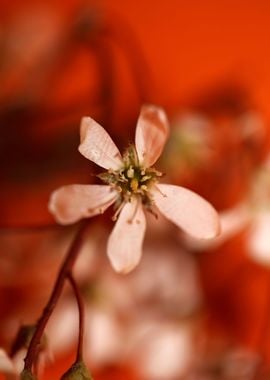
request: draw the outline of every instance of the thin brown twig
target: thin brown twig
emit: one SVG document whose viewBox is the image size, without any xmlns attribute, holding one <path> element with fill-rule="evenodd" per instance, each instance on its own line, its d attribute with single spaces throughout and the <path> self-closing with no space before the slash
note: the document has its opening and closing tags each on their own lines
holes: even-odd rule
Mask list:
<svg viewBox="0 0 270 380">
<path fill-rule="evenodd" d="M 100 96 L 101 103 L 103 106 L 102 118 L 102 122 L 107 129 L 112 121 L 114 115 L 115 101 L 114 97 L 115 89 L 114 57 L 113 53 L 109 44 L 106 45 L 106 41 L 102 35 L 92 39 L 90 48 L 94 51 L 97 65 L 97 68 L 99 72 L 100 84 L 99 96 Z"/>
<path fill-rule="evenodd" d="M 145 52 L 137 35 L 127 21 L 117 12 L 110 11 L 108 21 L 103 31 L 105 35 L 113 41 L 120 47 L 125 55 L 127 60 L 129 63 L 135 79 L 139 97 L 141 102 L 146 102 L 153 101 L 153 97 L 156 97 L 157 93 L 158 93 L 152 71 L 148 62 L 145 56 Z"/>
<path fill-rule="evenodd" d="M 65 281 L 69 275 L 75 262 L 83 243 L 85 233 L 87 229 L 88 225 L 88 221 L 84 221 L 81 225 L 68 251 L 65 259 L 61 267 L 49 300 L 43 311 L 43 312 L 36 325 L 35 333 L 34 333 L 29 346 L 25 360 L 25 364 L 24 369 L 31 373 L 33 364 L 36 357 L 41 338 L 44 332 L 47 323 L 57 303 L 62 291 Z"/>
</svg>

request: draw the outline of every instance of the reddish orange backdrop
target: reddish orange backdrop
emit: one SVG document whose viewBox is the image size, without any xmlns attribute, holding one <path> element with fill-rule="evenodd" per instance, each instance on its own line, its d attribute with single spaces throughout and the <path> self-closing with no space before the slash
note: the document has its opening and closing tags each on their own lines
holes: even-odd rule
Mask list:
<svg viewBox="0 0 270 380">
<path fill-rule="evenodd" d="M 251 0 L 208 0 L 204 1 L 196 0 L 185 1 L 181 0 L 159 1 L 115 1 L 103 0 L 104 7 L 108 9 L 114 8 L 126 19 L 137 34 L 143 47 L 148 61 L 161 91 L 159 95 L 168 105 L 184 103 L 195 94 L 219 82 L 233 79 L 243 81 L 250 89 L 258 104 L 269 114 L 270 110 L 269 102 L 270 88 L 270 53 L 268 47 L 270 35 L 270 3 L 266 0 L 255 1 Z"/>
<path fill-rule="evenodd" d="M 72 22 L 74 10 L 92 4 L 106 11 L 108 17 L 125 37 L 127 30 L 118 22 L 121 18 L 129 25 L 141 47 L 153 78 L 154 85 L 149 89 L 148 100 L 166 107 L 171 115 L 176 110 L 191 105 L 194 99 L 221 84 L 235 82 L 246 89 L 256 107 L 269 119 L 270 115 L 270 2 L 266 0 L 158 0 L 129 0 L 102 0 L 95 2 L 70 0 L 64 1 L 52 1 L 45 2 L 61 20 L 61 27 L 66 28 Z M 53 221 L 47 210 L 47 202 L 50 192 L 58 185 L 88 178 L 85 174 L 85 164 L 77 152 L 78 139 L 71 143 L 70 151 L 80 164 L 67 176 L 59 171 L 54 172 L 50 181 L 31 181 L 18 187 L 6 182 L 1 188 L 1 223 L 6 220 L 10 223 L 21 223 L 25 220 L 32 222 Z M 88 71 L 87 61 L 83 53 L 77 57 L 73 56 L 60 73 L 56 71 L 40 96 L 40 103 L 49 108 L 54 104 L 71 104 L 78 95 L 86 93 L 88 87 L 94 86 Z M 134 81 L 130 76 L 130 69 L 121 50 L 114 46 L 117 66 L 116 90 L 117 94 L 114 136 L 121 141 L 121 133 L 133 137 L 133 131 L 123 131 L 124 122 L 135 117 L 139 107 L 134 88 Z M 256 271 L 255 278 L 259 275 L 260 279 L 248 295 L 248 288 L 243 286 L 235 296 L 230 299 L 233 289 L 228 288 L 224 291 L 228 306 L 232 311 L 232 321 L 226 322 L 233 324 L 232 332 L 236 332 L 245 317 L 239 307 L 240 297 L 243 302 L 245 312 L 252 309 L 255 298 L 257 308 L 264 309 L 263 293 L 267 287 L 268 272 L 259 272 L 252 267 Z M 220 263 L 217 258 L 219 256 L 225 265 L 226 248 L 214 260 L 210 255 L 205 257 L 203 264 L 206 288 L 215 306 L 220 302 L 219 279 L 218 270 Z M 8 19 L 10 14 L 27 9 L 31 14 L 32 2 L 28 0 L 24 2 L 1 0 L 2 18 Z M 40 144 L 51 136 L 55 137 L 57 128 L 62 131 L 62 125 L 53 124 L 47 125 L 43 120 L 36 124 L 35 133 Z M 246 338 L 254 322 L 262 314 L 253 310 L 244 329 L 239 332 L 238 337 L 250 343 L 252 339 Z M 74 136 L 78 136 L 78 127 L 80 118 L 83 114 L 91 112 L 91 105 L 84 104 L 72 120 L 74 124 Z M 238 265 L 230 254 L 229 260 L 232 273 Z M 142 81 L 148 81 L 148 71 L 140 71 Z M 217 314 L 222 315 L 222 307 L 217 307 Z M 5 166 L 12 166 L 7 159 Z M 20 124 L 24 120 L 18 119 L 16 123 Z M 16 165 L 11 169 L 16 172 Z M 46 163 L 46 154 L 43 158 Z"/>
</svg>

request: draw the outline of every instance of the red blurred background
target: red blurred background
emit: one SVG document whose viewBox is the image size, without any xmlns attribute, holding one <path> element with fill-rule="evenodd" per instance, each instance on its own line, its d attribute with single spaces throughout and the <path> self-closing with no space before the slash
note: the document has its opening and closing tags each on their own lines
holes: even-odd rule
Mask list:
<svg viewBox="0 0 270 380">
<path fill-rule="evenodd" d="M 270 3 L 266 0 L 175 1 L 107 1 L 38 1 L 0 0 L 0 8 L 0 196 L 0 215 L 2 258 L 1 270 L 10 279 L 1 283 L 0 313 L 4 326 L 8 326 L 9 317 L 13 321 L 10 332 L 0 331 L 0 345 L 8 348 L 15 331 L 15 319 L 33 321 L 37 318 L 48 295 L 64 250 L 61 245 L 60 254 L 54 253 L 45 258 L 39 253 L 38 260 L 31 257 L 48 238 L 41 233 L 23 238 L 14 228 L 55 224 L 46 208 L 50 192 L 59 186 L 71 183 L 84 183 L 94 180 L 91 174 L 95 169 L 77 152 L 80 118 L 88 114 L 104 125 L 118 145 L 123 148 L 133 139 L 137 114 L 142 103 L 148 102 L 163 106 L 171 118 L 186 111 L 200 113 L 213 120 L 213 132 L 217 159 L 210 166 L 183 178 L 177 173 L 171 176 L 175 183 L 189 186 L 210 200 L 220 211 L 234 206 L 247 196 L 252 175 L 267 155 L 270 111 L 270 53 L 268 49 L 270 34 Z M 235 343 L 260 351 L 269 362 L 269 348 L 267 344 L 270 328 L 267 323 L 270 286 L 269 268 L 252 262 L 246 255 L 246 230 L 215 250 L 203 253 L 197 260 L 209 323 L 212 329 L 231 337 Z M 239 144 L 238 133 L 230 126 L 236 118 L 249 110 L 258 112 L 264 121 L 264 139 Z M 119 368 L 98 368 L 96 379 L 137 379 L 134 369 L 119 364 Z M 45 378 L 56 379 L 71 360 L 69 356 L 58 360 L 59 368 L 51 368 Z M 44 262 L 53 269 L 41 279 L 37 274 Z M 30 287 L 23 280 L 34 273 Z M 3 265 L 15 259 L 16 264 Z M 29 288 L 37 284 L 34 292 Z"/>
</svg>

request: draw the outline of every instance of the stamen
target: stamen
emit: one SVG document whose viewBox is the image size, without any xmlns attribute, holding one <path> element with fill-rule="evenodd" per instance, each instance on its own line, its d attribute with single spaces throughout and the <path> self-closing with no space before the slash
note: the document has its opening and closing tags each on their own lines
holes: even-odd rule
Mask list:
<svg viewBox="0 0 270 380">
<path fill-rule="evenodd" d="M 141 178 L 141 182 L 144 182 L 152 178 L 151 177 L 150 175 L 145 175 Z"/>
<path fill-rule="evenodd" d="M 149 207 L 150 208 L 146 208 L 147 211 L 151 214 L 157 219 L 158 219 L 158 213 L 156 213 L 153 209 Z"/>
<path fill-rule="evenodd" d="M 112 218 L 113 221 L 116 221 L 118 217 L 118 216 L 122 210 L 124 206 L 126 203 L 124 200 L 123 202 L 120 203 L 122 204 L 120 204 Z"/>
<path fill-rule="evenodd" d="M 122 191 L 122 190 L 121 186 L 117 185 L 116 188 L 116 189 L 120 194 Z"/>
<path fill-rule="evenodd" d="M 112 204 L 115 202 L 116 198 L 113 198 L 109 201 L 105 201 L 99 205 L 98 209 L 100 214 L 103 214 L 106 209 Z M 95 212 L 95 208 L 88 208 L 87 211 L 87 213 L 93 214 L 91 213 Z M 87 214 L 86 217 L 88 216 Z"/>
<path fill-rule="evenodd" d="M 132 166 L 131 165 L 127 171 L 127 177 L 129 178 L 133 178 L 134 176 L 134 170 Z"/>
</svg>

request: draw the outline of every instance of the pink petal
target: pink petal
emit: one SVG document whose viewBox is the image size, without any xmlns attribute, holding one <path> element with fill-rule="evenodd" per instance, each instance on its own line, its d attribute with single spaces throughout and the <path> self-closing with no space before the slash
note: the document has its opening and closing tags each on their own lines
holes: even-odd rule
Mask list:
<svg viewBox="0 0 270 380">
<path fill-rule="evenodd" d="M 109 238 L 108 243 L 107 250 L 109 258 L 113 267 L 117 272 L 128 273 L 139 263 L 142 253 L 142 246 L 146 225 L 146 219 L 141 204 L 136 199 L 131 202 L 126 203 L 122 210 Z"/>
<path fill-rule="evenodd" d="M 151 105 L 147 105 L 142 107 L 140 115 L 137 123 L 135 141 L 136 148 L 138 155 L 140 163 L 144 164 L 147 167 L 152 166 L 157 160 L 161 154 L 168 136 L 169 129 L 169 125 L 166 114 L 162 108 L 156 107 Z"/>
<path fill-rule="evenodd" d="M 109 135 L 103 127 L 102 127 L 90 117 L 83 117 L 81 121 L 81 127 L 80 132 L 81 142 L 78 148 L 81 154 L 101 167 L 108 169 L 113 169 L 118 170 L 122 165 L 122 161 L 121 154 Z"/>
<path fill-rule="evenodd" d="M 261 264 L 269 267 L 270 263 L 270 213 L 266 211 L 262 212 L 259 212 L 254 219 L 254 222 L 251 229 L 247 239 L 248 239 L 248 252 L 251 257 L 257 262 Z"/>
<path fill-rule="evenodd" d="M 0 373 L 11 374 L 15 374 L 15 368 L 11 360 L 6 353 L 1 347 L 0 349 Z"/>
<path fill-rule="evenodd" d="M 54 215 L 56 220 L 61 224 L 71 224 L 83 218 L 91 217 L 95 215 L 103 213 L 116 199 L 118 195 L 117 191 L 112 190 L 110 186 L 100 185 L 75 185 L 63 186 L 52 193 L 49 203 L 49 210 Z"/>
<path fill-rule="evenodd" d="M 218 215 L 212 205 L 195 193 L 182 187 L 172 185 L 158 184 L 152 193 L 156 206 L 164 216 L 181 228 L 187 233 L 196 238 L 205 239 L 216 237 L 220 232 L 220 224 Z"/>
</svg>

